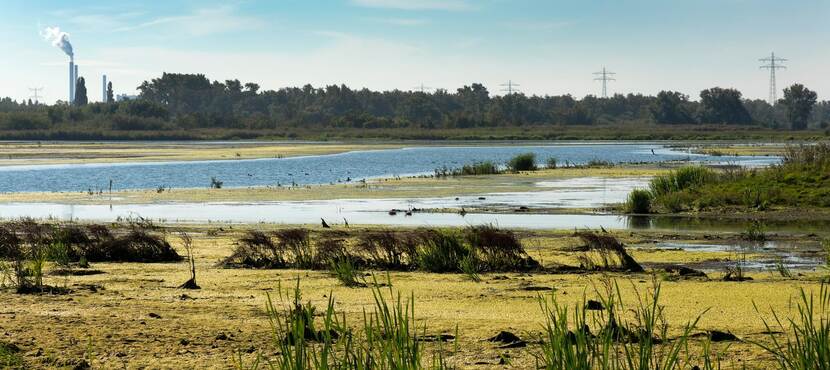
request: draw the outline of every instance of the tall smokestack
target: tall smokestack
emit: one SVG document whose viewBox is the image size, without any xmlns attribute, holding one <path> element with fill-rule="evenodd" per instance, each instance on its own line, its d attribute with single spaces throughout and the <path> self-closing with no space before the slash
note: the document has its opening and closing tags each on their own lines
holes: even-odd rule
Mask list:
<svg viewBox="0 0 830 370">
<path fill-rule="evenodd" d="M 79 78 L 78 69 L 79 68 L 78 64 L 74 64 L 73 84 L 73 101 L 74 101 L 77 95 L 77 83 Z"/>
<path fill-rule="evenodd" d="M 108 102 L 107 97 L 107 76 L 104 74 L 102 78 L 102 102 L 106 103 Z"/>
<path fill-rule="evenodd" d="M 69 101 L 70 103 L 74 102 L 75 91 L 77 76 L 77 66 L 74 65 L 74 51 L 71 43 L 69 39 L 69 34 L 60 30 L 58 27 L 47 27 L 41 32 L 41 36 L 46 40 L 52 43 L 52 45 L 62 50 L 66 55 L 70 57 L 69 70 L 70 87 L 69 96 Z"/>
<path fill-rule="evenodd" d="M 74 58 L 71 58 L 69 64 L 69 96 L 68 101 L 71 105 L 74 101 L 75 89 L 75 75 L 74 77 L 75 71 Z"/>
</svg>

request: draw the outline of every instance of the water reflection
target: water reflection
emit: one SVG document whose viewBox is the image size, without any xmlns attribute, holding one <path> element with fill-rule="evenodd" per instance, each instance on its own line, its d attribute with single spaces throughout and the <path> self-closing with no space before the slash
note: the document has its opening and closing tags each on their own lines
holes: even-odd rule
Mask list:
<svg viewBox="0 0 830 370">
<path fill-rule="evenodd" d="M 180 203 L 103 205 L 39 203 L 11 203 L 0 206 L 0 217 L 10 219 L 22 217 L 47 218 L 66 220 L 113 221 L 120 219 L 141 217 L 168 222 L 199 222 L 301 224 L 318 224 L 321 217 L 333 224 L 341 224 L 345 218 L 352 225 L 427 226 L 464 226 L 490 223 L 509 228 L 546 229 L 604 228 L 609 229 L 738 232 L 745 230 L 747 221 L 664 216 L 628 216 L 597 214 L 468 213 L 464 216 L 454 213 L 415 212 L 411 217 L 400 213 L 392 217 L 386 212 L 389 208 L 378 209 L 376 201 L 352 200 L 347 202 L 338 201 L 244 203 Z M 808 222 L 778 222 L 766 224 L 767 230 L 778 232 L 810 232 L 827 230 L 830 225 L 828 221 Z M 389 203 L 394 200 L 382 200 Z"/>
</svg>

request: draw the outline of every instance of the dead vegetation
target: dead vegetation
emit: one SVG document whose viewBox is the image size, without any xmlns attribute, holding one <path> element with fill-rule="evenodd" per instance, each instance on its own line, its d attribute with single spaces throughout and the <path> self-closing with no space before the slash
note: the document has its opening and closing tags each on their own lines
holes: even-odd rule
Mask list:
<svg viewBox="0 0 830 370">
<path fill-rule="evenodd" d="M 528 255 L 515 233 L 488 226 L 471 227 L 461 232 L 439 229 L 395 230 L 363 230 L 351 232 L 339 230 L 328 230 L 318 233 L 296 228 L 277 231 L 269 234 L 254 230 L 248 231 L 237 240 L 235 250 L 219 264 L 226 267 L 328 269 L 334 264 L 342 265 L 346 262 L 355 268 L 372 268 L 397 271 L 420 270 L 438 272 L 466 272 L 472 265 L 477 270 L 489 272 L 508 271 L 528 271 L 541 269 L 540 264 Z"/>
<path fill-rule="evenodd" d="M 644 272 L 644 268 L 632 257 L 626 251 L 625 246 L 614 237 L 610 235 L 602 235 L 590 232 L 578 232 L 574 234 L 584 242 L 584 251 L 582 255 L 578 257 L 582 268 L 587 270 L 604 271 L 617 271 L 637 273 Z"/>
<path fill-rule="evenodd" d="M 61 224 L 39 223 L 31 219 L 22 219 L 0 225 L 0 266 L 3 273 L 3 282 L 10 281 L 19 293 L 47 292 L 56 293 L 66 293 L 68 289 L 48 286 L 43 283 L 47 262 L 54 264 L 56 268 L 49 274 L 61 276 L 78 276 L 95 274 L 94 270 L 86 270 L 89 266 L 89 262 L 176 262 L 182 259 L 162 235 L 150 231 L 152 225 L 144 223 L 130 224 L 123 229 L 101 225 L 90 225 L 85 228 L 75 224 Z"/>
</svg>

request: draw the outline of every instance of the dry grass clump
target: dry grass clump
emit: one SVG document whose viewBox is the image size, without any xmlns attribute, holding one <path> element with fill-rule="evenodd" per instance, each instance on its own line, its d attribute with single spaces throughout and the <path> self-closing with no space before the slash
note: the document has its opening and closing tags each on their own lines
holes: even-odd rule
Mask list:
<svg viewBox="0 0 830 370">
<path fill-rule="evenodd" d="M 235 251 L 219 264 L 225 267 L 276 268 L 285 268 L 290 267 L 312 269 L 319 269 L 328 268 L 331 262 L 345 258 L 356 263 L 360 262 L 357 258 L 349 254 L 346 248 L 346 233 L 335 231 L 329 231 L 313 239 L 309 230 L 301 228 L 292 228 L 278 231 L 268 234 L 255 230 L 250 230 L 237 240 Z"/>
<path fill-rule="evenodd" d="M 127 233 L 127 234 L 104 240 L 97 244 L 93 244 L 91 248 L 85 252 L 86 259 L 91 262 L 177 262 L 183 259 L 163 237 L 152 234 L 143 229 L 135 228 Z"/>
<path fill-rule="evenodd" d="M 539 263 L 527 255 L 525 250 L 515 233 L 511 231 L 500 229 L 493 225 L 470 226 L 465 231 L 464 236 L 476 257 L 482 262 L 481 264 L 487 271 L 515 271 L 535 269 L 539 267 Z"/>
<path fill-rule="evenodd" d="M 258 268 L 283 268 L 287 266 L 283 255 L 284 253 L 270 237 L 264 233 L 256 230 L 248 230 L 236 243 L 237 246 L 231 255 L 224 259 L 221 264 L 227 267 L 240 266 Z"/>
<path fill-rule="evenodd" d="M 18 292 L 67 292 L 67 289 L 45 286 L 43 282 L 44 271 L 49 261 L 59 268 L 54 273 L 61 275 L 83 275 L 72 272 L 73 266 L 88 267 L 88 262 L 173 262 L 182 259 L 163 237 L 150 233 L 141 225 L 133 224 L 126 234 L 115 236 L 106 226 L 97 225 L 84 228 L 74 225 L 67 225 L 40 223 L 30 219 L 21 220 L 0 225 L 0 269 L 3 273 L 3 283 L 7 280 L 12 281 Z"/>
<path fill-rule="evenodd" d="M 528 256 L 515 234 L 489 225 L 470 228 L 463 232 L 439 229 L 420 229 L 412 231 L 362 230 L 355 235 L 345 231 L 330 230 L 314 235 L 309 230 L 296 228 L 277 231 L 269 235 L 255 230 L 248 231 L 238 240 L 236 250 L 219 264 L 226 267 L 322 269 L 345 271 L 373 268 L 391 270 L 419 270 L 435 272 L 462 272 L 474 275 L 480 271 L 525 271 L 540 268 L 540 264 Z"/>
<path fill-rule="evenodd" d="M 582 268 L 590 270 L 640 272 L 644 272 L 643 267 L 632 257 L 626 251 L 624 245 L 611 235 L 601 235 L 590 232 L 579 232 L 574 235 L 578 237 L 585 243 L 585 250 L 584 254 L 578 257 Z"/>
<path fill-rule="evenodd" d="M 333 261 L 348 260 L 357 263 L 357 258 L 349 253 L 346 246 L 348 235 L 346 232 L 338 231 L 329 231 L 322 234 L 315 242 L 316 248 L 315 261 L 315 265 L 320 266 L 324 266 L 331 263 Z"/>
<path fill-rule="evenodd" d="M 288 261 L 290 265 L 300 268 L 312 268 L 314 260 L 314 251 L 311 246 L 311 242 L 308 230 L 303 228 L 293 228 L 289 229 L 279 230 L 273 233 L 277 240 L 276 246 L 278 250 L 283 252 L 283 259 Z"/>
<path fill-rule="evenodd" d="M 420 232 L 396 232 L 389 230 L 383 230 L 379 231 L 369 231 L 361 233 L 358 237 L 356 243 L 356 249 L 358 253 L 366 254 L 369 260 L 377 267 L 392 269 L 404 269 L 410 267 L 416 259 L 418 241 Z"/>
</svg>

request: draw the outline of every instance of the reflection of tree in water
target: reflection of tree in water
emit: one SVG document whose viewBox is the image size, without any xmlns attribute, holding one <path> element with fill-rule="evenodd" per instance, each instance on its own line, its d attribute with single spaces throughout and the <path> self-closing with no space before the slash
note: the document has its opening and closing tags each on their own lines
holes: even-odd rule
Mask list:
<svg viewBox="0 0 830 370">
<path fill-rule="evenodd" d="M 627 216 L 627 227 L 631 229 L 652 229 L 652 222 L 651 222 L 653 218 L 649 216 Z"/>
</svg>

